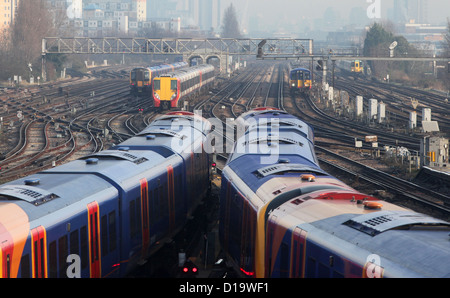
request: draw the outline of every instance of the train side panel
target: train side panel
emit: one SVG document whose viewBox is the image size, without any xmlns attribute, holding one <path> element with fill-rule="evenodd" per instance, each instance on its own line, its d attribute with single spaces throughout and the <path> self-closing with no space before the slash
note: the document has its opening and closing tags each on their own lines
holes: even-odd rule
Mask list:
<svg viewBox="0 0 450 298">
<path fill-rule="evenodd" d="M 158 136 L 149 135 L 156 126 L 150 126 L 144 134 L 132 138 L 120 145 L 73 162 L 0 186 L 0 264 L 0 277 L 109 277 L 124 276 L 160 248 L 159 241 L 171 236 L 180 229 L 190 213 L 209 189 L 209 157 L 202 151 L 203 125 L 195 130 L 193 119 L 187 126 L 177 132 L 186 136 L 184 145 L 176 151 L 171 150 L 176 132 L 168 133 L 157 126 Z M 173 115 L 163 121 L 172 122 L 181 117 L 194 117 Z M 196 118 L 198 122 L 205 124 L 203 120 Z M 192 129 L 194 134 L 186 133 Z"/>
</svg>

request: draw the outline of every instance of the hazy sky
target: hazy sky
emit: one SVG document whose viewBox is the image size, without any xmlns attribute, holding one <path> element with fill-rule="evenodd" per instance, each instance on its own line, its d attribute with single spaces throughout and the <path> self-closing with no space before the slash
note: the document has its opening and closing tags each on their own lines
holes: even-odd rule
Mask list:
<svg viewBox="0 0 450 298">
<path fill-rule="evenodd" d="M 331 7 L 337 10 L 341 18 L 348 19 L 351 10 L 355 7 L 362 7 L 366 13 L 368 7 L 376 0 L 222 0 L 222 7 L 227 8 L 231 2 L 236 6 L 241 18 L 246 19 L 243 11 L 247 11 L 247 15 L 259 15 L 263 17 L 265 23 L 271 23 L 276 24 L 278 18 L 318 18 L 323 17 L 326 8 Z M 450 16 L 450 0 L 428 0 L 428 18 L 429 22 L 438 23 L 444 23 Z M 381 7 L 381 18 L 387 18 L 388 14 L 388 10 L 393 8 L 394 0 L 378 0 Z"/>
</svg>

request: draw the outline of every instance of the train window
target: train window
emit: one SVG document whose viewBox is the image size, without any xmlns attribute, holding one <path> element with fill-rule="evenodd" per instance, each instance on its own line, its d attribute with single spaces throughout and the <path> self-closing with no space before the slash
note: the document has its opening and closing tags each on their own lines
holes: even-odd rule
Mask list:
<svg viewBox="0 0 450 298">
<path fill-rule="evenodd" d="M 335 271 L 333 271 L 332 279 L 333 278 L 344 278 L 344 275 L 342 273 Z"/>
<path fill-rule="evenodd" d="M 87 228 L 88 227 L 84 226 L 80 229 L 80 239 L 81 247 L 80 245 L 81 251 L 80 255 L 81 259 L 81 265 L 82 269 L 86 268 L 88 264 L 88 249 L 87 232 Z"/>
<path fill-rule="evenodd" d="M 145 71 L 144 74 L 144 80 L 148 81 L 150 79 L 150 75 L 149 71 Z"/>
<path fill-rule="evenodd" d="M 49 246 L 49 277 L 52 278 L 57 278 L 57 252 L 56 241 L 52 241 Z"/>
<path fill-rule="evenodd" d="M 63 277 L 66 276 L 66 272 L 67 266 L 66 260 L 68 255 L 68 238 L 66 234 L 58 239 L 58 252 L 59 272 L 59 277 Z"/>
<path fill-rule="evenodd" d="M 171 83 L 171 90 L 177 90 L 177 80 L 172 80 Z"/>
<path fill-rule="evenodd" d="M 162 203 L 161 206 L 164 208 L 161 210 L 162 214 L 167 214 L 168 212 L 168 191 L 167 182 L 165 182 L 161 188 L 160 190 Z"/>
<path fill-rule="evenodd" d="M 132 71 L 130 76 L 131 80 L 135 80 L 136 78 L 136 72 L 134 71 Z"/>
<path fill-rule="evenodd" d="M 105 256 L 108 254 L 108 230 L 107 219 L 107 215 L 103 215 L 101 218 L 101 243 L 102 255 Z"/>
<path fill-rule="evenodd" d="M 330 270 L 328 266 L 320 262 L 319 261 L 318 268 L 318 278 L 330 278 Z"/>
<path fill-rule="evenodd" d="M 156 90 L 160 90 L 160 80 L 154 80 L 153 83 L 153 89 Z"/>
<path fill-rule="evenodd" d="M 304 72 L 304 79 L 306 80 L 310 80 L 310 73 L 306 72 L 305 74 Z"/>
<path fill-rule="evenodd" d="M 307 275 L 305 277 L 309 278 L 313 278 L 316 277 L 316 260 L 313 258 L 309 257 L 308 259 L 307 266 Z"/>
<path fill-rule="evenodd" d="M 116 240 L 117 233 L 116 235 L 116 226 L 115 211 L 113 211 L 109 213 L 108 217 L 109 223 L 109 231 L 110 235 L 109 250 L 110 252 L 116 249 L 117 245 Z"/>
<path fill-rule="evenodd" d="M 288 278 L 289 276 L 289 247 L 286 243 L 282 243 L 281 245 L 280 258 L 280 277 L 283 278 Z"/>
<path fill-rule="evenodd" d="M 291 75 L 291 80 L 298 80 L 298 77 L 296 72 L 292 72 Z"/>
<path fill-rule="evenodd" d="M 30 259 L 29 254 L 24 254 L 26 255 L 22 256 L 20 264 L 21 272 L 21 277 L 24 278 L 31 278 L 30 263 Z"/>
</svg>

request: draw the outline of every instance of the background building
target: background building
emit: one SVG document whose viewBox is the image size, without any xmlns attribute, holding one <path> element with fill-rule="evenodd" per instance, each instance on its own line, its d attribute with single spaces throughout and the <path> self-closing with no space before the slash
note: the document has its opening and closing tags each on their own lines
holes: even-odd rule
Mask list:
<svg viewBox="0 0 450 298">
<path fill-rule="evenodd" d="M 19 1 L 20 0 L 5 0 L 0 2 L 0 29 L 4 29 L 9 27 L 14 21 L 15 16 L 17 7 L 18 7 Z"/>
<path fill-rule="evenodd" d="M 428 22 L 428 0 L 394 0 L 394 21 L 397 23 L 419 23 L 423 24 Z"/>
</svg>

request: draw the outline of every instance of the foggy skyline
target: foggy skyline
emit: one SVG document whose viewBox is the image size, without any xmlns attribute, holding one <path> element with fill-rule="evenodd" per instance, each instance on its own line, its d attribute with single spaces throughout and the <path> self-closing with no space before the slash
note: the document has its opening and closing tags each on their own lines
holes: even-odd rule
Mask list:
<svg viewBox="0 0 450 298">
<path fill-rule="evenodd" d="M 265 0 L 222 0 L 222 10 L 226 9 L 231 3 L 236 7 L 241 27 L 244 29 L 251 27 L 248 23 L 253 19 L 257 18 L 265 30 L 270 27 L 275 28 L 279 25 L 282 27 L 289 23 L 293 26 L 302 25 L 302 19 L 306 24 L 314 20 L 323 18 L 325 13 L 328 8 L 332 8 L 332 11 L 336 13 L 336 17 L 341 25 L 351 25 L 353 20 L 349 20 L 352 10 L 359 11 L 363 19 L 361 22 L 368 24 L 387 20 L 394 21 L 394 0 L 379 0 L 381 11 L 381 18 L 374 18 L 372 19 L 367 16 L 367 10 L 375 0 L 319 0 L 315 1 L 299 0 L 279 0 L 275 1 Z M 450 0 L 428 0 L 428 8 L 427 17 L 428 23 L 435 25 L 444 25 L 450 17 Z"/>
</svg>

